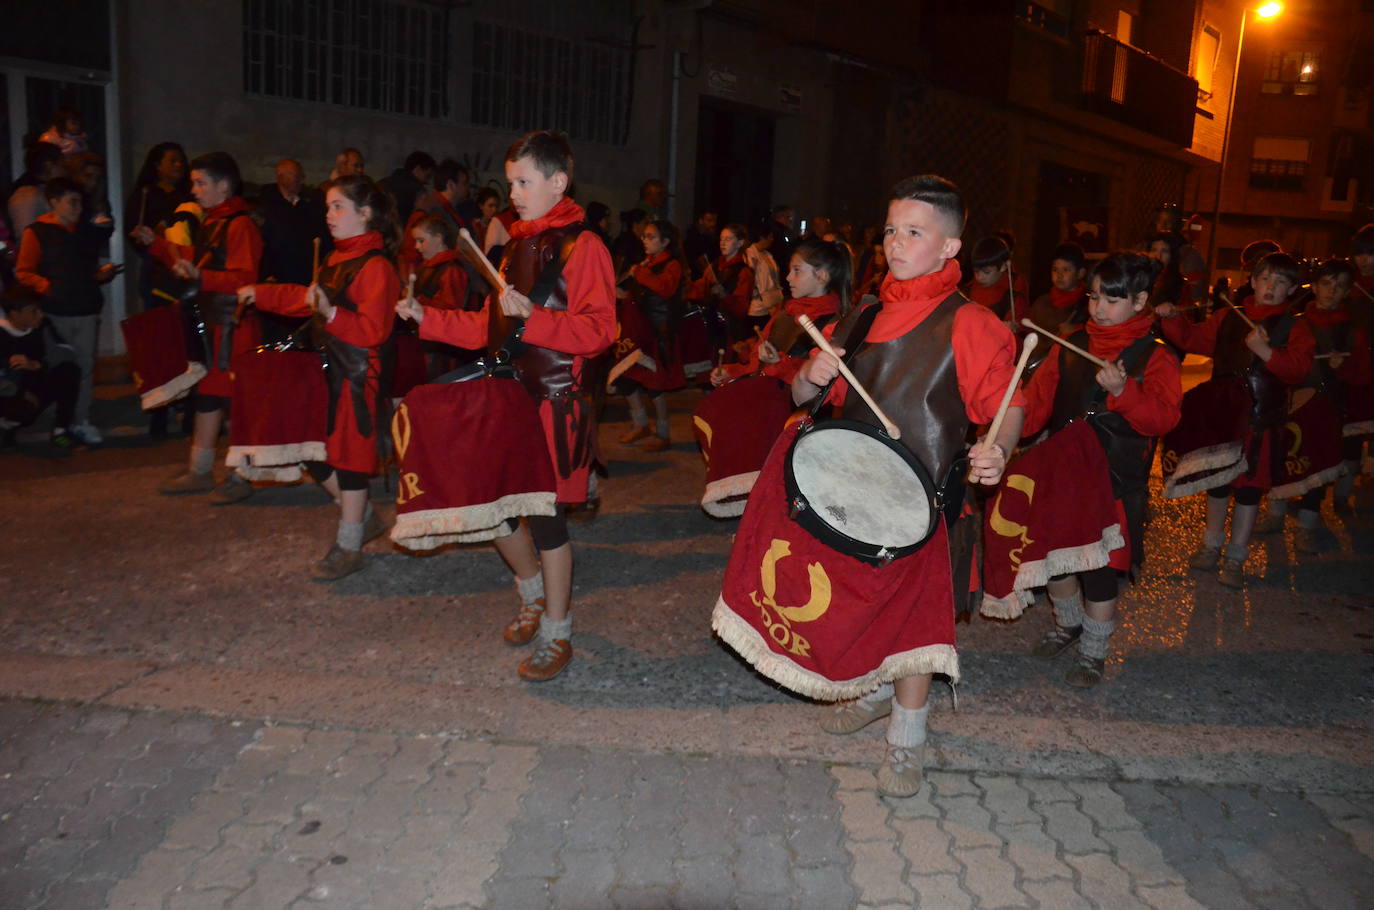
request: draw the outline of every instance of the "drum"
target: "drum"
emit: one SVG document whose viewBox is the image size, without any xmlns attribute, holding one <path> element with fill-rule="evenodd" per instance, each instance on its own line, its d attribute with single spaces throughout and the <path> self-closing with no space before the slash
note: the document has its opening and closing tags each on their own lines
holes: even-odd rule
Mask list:
<svg viewBox="0 0 1374 910">
<path fill-rule="evenodd" d="M 397 409 L 391 424 L 398 465 L 397 518 L 391 533 L 392 541 L 410 550 L 425 551 L 449 544 L 484 541 L 507 535 L 507 519 L 525 515 L 554 515 L 556 511 L 556 478 L 537 406 L 518 380 L 486 377 L 464 382 L 422 384 L 411 390 Z"/>
<path fill-rule="evenodd" d="M 1329 396 L 1320 393 L 1302 395 L 1313 390 L 1305 389 L 1294 394 L 1294 408 L 1278 430 L 1274 485 L 1267 494 L 1270 499 L 1285 499 L 1295 497 L 1334 481 L 1344 473 L 1341 416 Z"/>
<path fill-rule="evenodd" d="M 1165 498 L 1179 498 L 1227 484 L 1245 473 L 1247 466 L 1244 450 L 1251 404 L 1250 392 L 1243 378 L 1230 377 L 1209 380 L 1184 393 L 1181 405 L 1181 418 L 1177 426 L 1164 437 L 1161 454 Z"/>
<path fill-rule="evenodd" d="M 395 358 L 395 365 L 390 394 L 391 399 L 401 399 L 415 387 L 428 381 L 429 377 L 423 344 L 416 334 L 400 332 L 393 335 Z"/>
<path fill-rule="evenodd" d="M 231 400 L 230 446 L 225 461 L 248 480 L 290 482 L 301 479 L 301 461 L 325 461 L 329 400 L 321 355 L 312 351 L 263 349 L 234 358 L 233 369 L 235 378 Z"/>
<path fill-rule="evenodd" d="M 193 360 L 188 355 L 188 331 L 182 316 L 180 303 L 151 309 L 123 320 L 121 324 L 134 380 L 140 394 L 140 406 L 146 410 L 158 408 L 185 397 L 207 371 L 204 364 Z"/>
<path fill-rule="evenodd" d="M 689 305 L 680 322 L 678 329 L 679 352 L 685 377 L 689 381 L 709 374 L 715 363 L 718 349 L 727 347 L 727 329 L 723 319 L 717 311 Z"/>
<path fill-rule="evenodd" d="M 875 427 L 855 421 L 833 419 L 802 428 L 793 441 L 786 458 L 784 480 L 792 518 L 819 540 L 844 554 L 879 566 L 915 552 L 930 538 L 938 524 L 935 488 L 928 471 L 910 451 Z"/>
<path fill-rule="evenodd" d="M 708 394 L 693 412 L 693 428 L 706 465 L 706 486 L 701 502 L 702 509 L 714 517 L 733 518 L 741 515 L 750 492 L 774 442 L 795 409 L 789 388 L 770 376 L 751 376 L 733 381 Z"/>
</svg>

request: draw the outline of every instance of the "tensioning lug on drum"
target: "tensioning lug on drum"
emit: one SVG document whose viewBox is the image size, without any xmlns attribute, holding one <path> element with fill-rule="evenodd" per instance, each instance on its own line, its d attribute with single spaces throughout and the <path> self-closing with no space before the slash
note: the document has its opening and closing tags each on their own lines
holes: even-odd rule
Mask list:
<svg viewBox="0 0 1374 910">
<path fill-rule="evenodd" d="M 790 504 L 789 515 L 789 519 L 795 519 L 799 514 L 807 509 L 807 502 L 803 499 L 798 497 L 793 499 Z"/>
</svg>

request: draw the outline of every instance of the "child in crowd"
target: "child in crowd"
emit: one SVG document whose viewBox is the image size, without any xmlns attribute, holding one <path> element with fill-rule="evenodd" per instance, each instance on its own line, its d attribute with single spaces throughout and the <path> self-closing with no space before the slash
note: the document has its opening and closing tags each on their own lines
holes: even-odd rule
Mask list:
<svg viewBox="0 0 1374 910">
<path fill-rule="evenodd" d="M 89 136 L 84 132 L 82 115 L 77 111 L 69 108 L 59 108 L 53 114 L 52 123 L 47 130 L 38 137 L 38 142 L 50 143 L 59 147 L 64 158 L 88 151 Z"/>
<path fill-rule="evenodd" d="M 1084 284 L 1086 269 L 1086 256 L 1081 246 L 1072 242 L 1065 242 L 1057 246 L 1052 254 L 1050 270 L 1051 288 L 1049 292 L 1036 299 L 1031 307 L 1030 318 L 1044 330 L 1065 336 L 1079 329 L 1088 319 L 1088 292 Z"/>
<path fill-rule="evenodd" d="M 752 334 L 746 323 L 754 287 L 754 275 L 745 258 L 744 251 L 749 241 L 748 231 L 737 222 L 726 225 L 720 232 L 719 245 L 720 254 L 688 292 L 689 299 L 706 301 L 725 317 L 731 341 L 739 341 Z"/>
<path fill-rule="evenodd" d="M 1148 299 L 1158 265 L 1140 253 L 1116 252 L 1097 264 L 1093 271 L 1088 306 L 1091 320 L 1068 339 L 1109 364 L 1103 368 L 1055 344 L 1026 387 L 1025 435 L 1034 435 L 1047 424 L 1054 433 L 1076 420 L 1088 419 L 1105 451 L 1118 513 L 1122 517 L 1125 546 L 1112 552 L 1108 565 L 1091 571 L 1052 577 L 1047 586 L 1056 625 L 1035 648 L 1033 654 L 1050 660 L 1078 642 L 1080 659 L 1065 677 L 1070 685 L 1089 689 L 1102 681 L 1110 639 L 1115 628 L 1120 576 L 1133 577 L 1143 562 L 1149 473 L 1156 441 L 1179 422 L 1182 395 L 1179 360 L 1155 337 Z M 1073 494 L 1066 491 L 1062 498 L 1065 510 L 1073 508 Z"/>
<path fill-rule="evenodd" d="M 71 359 L 71 352 L 44 318 L 41 296 L 26 285 L 18 284 L 6 291 L 0 301 L 3 306 L 3 316 L 0 320 L 0 443 L 7 446 L 13 443 L 16 429 L 31 424 L 51 405 L 55 407 L 54 426 L 49 439 L 55 452 L 68 454 L 76 443 L 71 430 L 80 380 L 79 366 Z"/>
<path fill-rule="evenodd" d="M 969 299 L 990 309 L 998 319 L 1009 325 L 1016 326 L 1030 307 L 1024 283 L 1018 275 L 1015 284 L 1011 278 L 1011 247 L 1003 237 L 994 235 L 980 239 L 974 246 L 969 257 L 973 280 L 963 289 Z"/>
<path fill-rule="evenodd" d="M 625 445 L 645 439 L 644 450 L 654 452 L 664 451 L 671 446 L 668 401 L 664 393 L 682 387 L 685 381 L 676 336 L 677 327 L 682 314 L 682 296 L 685 268 L 676 227 L 663 219 L 648 222 L 641 235 L 645 255 L 643 261 L 631 268 L 627 277 L 616 290 L 617 297 L 636 307 L 653 330 L 657 341 L 656 350 L 648 352 L 656 362 L 656 370 L 637 368 L 620 382 L 625 388 L 633 426 L 618 440 Z M 655 425 L 650 430 L 645 403 L 646 396 L 654 403 Z"/>
<path fill-rule="evenodd" d="M 766 325 L 783 300 L 783 293 L 779 280 L 778 267 L 769 251 L 774 241 L 771 231 L 759 231 L 755 239 L 745 250 L 745 260 L 754 275 L 754 282 L 745 323 L 750 334 L 756 336 L 757 331 Z"/>
<path fill-rule="evenodd" d="M 482 297 L 470 292 L 470 275 L 456 246 L 458 239 L 452 220 L 438 214 L 423 215 L 413 220 L 409 233 L 420 263 L 415 273 L 414 294 L 421 305 L 443 310 L 464 309 L 480 309 Z M 480 356 L 480 350 L 464 350 L 440 342 L 426 341 L 422 345 L 428 361 L 428 374 L 431 378 L 439 376 L 460 364 L 470 362 Z"/>
</svg>

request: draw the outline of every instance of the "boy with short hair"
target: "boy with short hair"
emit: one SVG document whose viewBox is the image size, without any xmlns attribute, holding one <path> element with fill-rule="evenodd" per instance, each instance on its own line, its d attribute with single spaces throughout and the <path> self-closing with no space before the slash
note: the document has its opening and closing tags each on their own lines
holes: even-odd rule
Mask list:
<svg viewBox="0 0 1374 910">
<path fill-rule="evenodd" d="M 480 311 L 439 310 L 402 299 L 396 312 L 419 323 L 421 338 L 467 348 L 503 349 L 508 339 L 519 337 L 511 358 L 528 393 L 538 402 L 547 451 L 529 453 L 531 458 L 550 457 L 557 477 L 557 513 L 553 516 L 528 516 L 525 522 L 513 522 L 512 533 L 494 542 L 513 571 L 523 606 L 502 634 L 507 643 L 518 645 L 534 640 L 537 647 L 519 666 L 518 673 L 526 681 L 545 681 L 560 673 L 572 658 L 570 609 L 573 556 L 567 528 L 566 506 L 589 502 L 596 451 L 596 399 L 601 381 L 599 360 L 616 339 L 614 276 L 606 247 L 593 232 L 585 230 L 583 210 L 567 194 L 573 179 L 574 156 L 563 134 L 542 130 L 526 134 L 509 147 L 504 161 L 511 203 L 521 219 L 515 222 L 499 268 L 510 288 L 498 298 L 489 297 Z M 542 299 L 530 299 L 536 284 L 548 290 Z M 499 472 L 503 466 L 492 463 L 484 469 Z"/>
<path fill-rule="evenodd" d="M 90 420 L 94 366 L 100 314 L 104 300 L 99 286 L 113 279 L 120 269 L 112 264 L 99 265 L 100 244 L 110 229 L 83 223 L 83 188 L 70 178 L 58 177 L 45 184 L 44 193 L 50 208 L 25 229 L 16 266 L 16 278 L 43 298 L 43 310 L 59 334 L 72 346 L 81 375 L 71 432 L 82 444 L 98 445 L 103 439 Z"/>
<path fill-rule="evenodd" d="M 15 429 L 32 424 L 50 404 L 56 407 L 54 426 L 50 438 L 54 449 L 60 453 L 68 453 L 75 443 L 71 429 L 80 380 L 80 370 L 72 359 L 55 360 L 51 347 L 65 346 L 50 324 L 45 322 L 42 307 L 43 298 L 27 286 L 20 284 L 9 289 L 0 300 L 4 315 L 0 320 L 0 432 L 6 445 L 12 442 Z"/>
<path fill-rule="evenodd" d="M 205 329 L 207 372 L 192 394 L 195 419 L 187 469 L 164 482 L 158 490 L 166 496 L 209 492 L 215 489 L 213 469 L 217 439 L 230 403 L 233 388 L 230 367 L 232 356 L 252 350 L 259 342 L 256 316 L 236 324 L 238 288 L 257 282 L 263 249 L 262 236 L 241 193 L 242 183 L 236 161 L 225 152 L 210 152 L 190 162 L 192 192 L 204 212 L 193 246 L 180 246 L 154 234 L 150 227 L 138 226 L 130 234 L 135 241 L 148 246 L 148 253 L 176 276 L 193 284 L 196 290 L 194 300 Z M 237 502 L 252 491 L 246 481 L 234 472 L 219 490 L 219 502 Z"/>
<path fill-rule="evenodd" d="M 1066 242 L 1058 245 L 1052 255 L 1050 273 L 1052 286 L 1049 292 L 1036 299 L 1031 307 L 1030 319 L 1043 329 L 1056 334 L 1067 335 L 1085 324 L 1088 318 L 1087 306 L 1088 294 L 1084 281 L 1086 273 L 1086 258 L 1083 248 L 1076 243 Z"/>
<path fill-rule="evenodd" d="M 929 542 L 917 552 L 876 567 L 830 548 L 789 520 L 783 483 L 756 483 L 737 534 L 712 625 L 722 638 L 773 680 L 821 700 L 833 701 L 866 692 L 823 718 L 821 728 L 835 734 L 852 733 L 890 713 L 886 754 L 876 780 L 881 793 L 898 796 L 915 795 L 922 783 L 929 688 L 935 671 L 959 679 L 953 629 L 956 612 L 968 608 L 976 522 L 959 516 L 967 479 L 988 487 L 998 483 L 1022 428 L 1023 398 L 1015 392 L 996 440 L 982 439 L 967 452 L 968 464 L 960 463 L 970 426 L 991 423 L 1012 380 L 1016 340 L 987 308 L 971 304 L 958 290 L 960 237 L 967 216 L 962 197 L 953 183 L 932 174 L 902 180 L 892 191 L 883 240 L 890 270 L 880 292 L 880 307 L 862 307 L 826 329 L 840 345 L 837 351 L 900 431 L 900 444 L 920 461 L 946 496 Z M 808 403 L 834 380 L 827 399 L 843 418 L 877 426 L 878 418 L 839 375 L 837 358 L 828 353 L 814 353 L 792 382 L 793 402 Z M 774 595 L 796 599 L 825 591 L 820 615 L 803 615 L 799 608 L 777 607 Z M 795 631 L 807 647 L 789 650 L 776 635 L 785 625 L 787 642 Z M 779 445 L 763 473 L 778 471 Z"/>
<path fill-rule="evenodd" d="M 1014 286 L 1011 279 L 1011 246 L 1003 236 L 993 235 L 979 239 L 969 256 L 973 279 L 963 290 L 969 299 L 991 310 L 1000 320 L 1009 325 L 1016 325 L 1029 308 L 1025 285 L 1019 275 Z"/>
</svg>

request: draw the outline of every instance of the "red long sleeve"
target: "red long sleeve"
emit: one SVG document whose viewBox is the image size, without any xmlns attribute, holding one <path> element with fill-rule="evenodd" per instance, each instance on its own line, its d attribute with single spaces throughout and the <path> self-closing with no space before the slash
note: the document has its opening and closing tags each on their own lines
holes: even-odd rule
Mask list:
<svg viewBox="0 0 1374 910">
<path fill-rule="evenodd" d="M 1274 347 L 1270 360 L 1264 364 L 1265 368 L 1288 385 L 1296 385 L 1306 377 L 1311 368 L 1315 351 L 1315 339 L 1305 320 L 1299 319 L 1294 322 L 1285 345 L 1281 347 Z"/>
<path fill-rule="evenodd" d="M 1208 356 L 1214 356 L 1217 335 L 1221 322 L 1227 316 L 1228 309 L 1218 309 L 1203 323 L 1194 323 L 1179 314 L 1159 321 L 1159 328 L 1165 338 L 1185 352 Z"/>
<path fill-rule="evenodd" d="M 1053 402 L 1060 376 L 1059 364 L 1063 349 L 1058 345 L 1054 345 L 1022 391 L 1025 399 L 1025 413 L 1022 429 L 1022 438 L 1034 436 L 1044 428 L 1052 416 Z"/>
<path fill-rule="evenodd" d="M 200 273 L 200 288 L 207 292 L 233 294 L 239 288 L 257 282 L 263 247 L 262 236 L 256 224 L 248 217 L 239 217 L 232 220 L 227 231 L 225 265 L 223 270 L 202 269 Z"/>
<path fill-rule="evenodd" d="M 305 296 L 307 288 L 301 285 L 288 283 L 267 283 L 255 285 L 254 305 L 257 309 L 292 317 L 309 317 L 314 313 L 306 304 Z"/>
<path fill-rule="evenodd" d="M 632 267 L 631 274 L 634 280 L 653 294 L 660 297 L 671 297 L 677 292 L 682 280 L 682 268 L 678 261 L 669 259 L 664 267 L 657 274 L 648 266 L 641 264 Z"/>
<path fill-rule="evenodd" d="M 527 343 L 566 353 L 586 357 L 598 356 L 616 341 L 616 324 L 613 268 L 607 248 L 593 232 L 584 231 L 576 241 L 563 273 L 566 282 L 568 305 L 566 312 L 535 307 L 527 321 L 523 339 Z M 490 299 L 486 306 L 495 305 Z"/>
<path fill-rule="evenodd" d="M 1166 434 L 1178 424 L 1181 416 L 1181 369 L 1178 359 L 1169 352 L 1156 345 L 1140 381 L 1128 378 L 1121 395 L 1108 395 L 1106 401 L 1108 408 L 1121 414 L 1135 431 L 1145 436 L 1157 437 Z"/>
<path fill-rule="evenodd" d="M 25 228 L 21 241 L 20 248 L 15 268 L 18 281 L 39 294 L 47 297 L 52 282 L 37 271 L 42 257 L 41 242 L 35 232 L 29 228 Z"/>
<path fill-rule="evenodd" d="M 436 341 L 471 350 L 482 349 L 486 347 L 488 324 L 488 307 L 494 304 L 489 297 L 480 310 L 444 309 L 426 306 L 423 319 L 418 326 L 420 339 Z"/>
<path fill-rule="evenodd" d="M 441 270 L 439 287 L 435 294 L 429 297 L 417 295 L 420 303 L 425 306 L 441 310 L 461 309 L 466 305 L 469 283 L 467 272 L 460 264 Z"/>
</svg>

